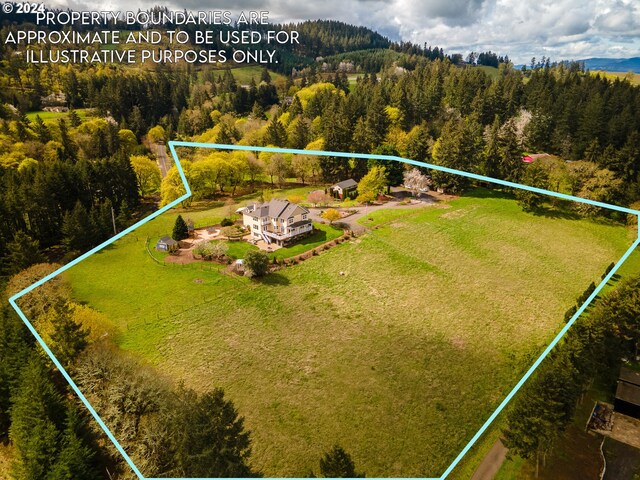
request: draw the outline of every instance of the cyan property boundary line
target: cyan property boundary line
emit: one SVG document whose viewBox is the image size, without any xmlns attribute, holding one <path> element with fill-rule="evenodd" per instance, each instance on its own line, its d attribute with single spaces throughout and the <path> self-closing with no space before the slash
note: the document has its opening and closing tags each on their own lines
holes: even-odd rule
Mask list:
<svg viewBox="0 0 640 480">
<path fill-rule="evenodd" d="M 440 477 L 435 477 L 427 480 L 443 480 L 448 476 L 506 406 L 513 397 L 593 300 L 631 254 L 640 244 L 640 211 L 573 196 L 463 171 L 417 161 L 396 156 L 279 148 L 273 147 L 258 147 L 209 143 L 170 141 L 168 145 L 186 192 L 175 200 L 60 268 L 11 297 L 9 302 L 42 347 L 53 363 L 63 376 L 136 475 L 142 480 L 157 480 L 145 478 L 109 429 L 22 311 L 15 302 L 21 297 L 136 229 L 140 226 L 174 207 L 192 195 L 190 188 L 176 152 L 176 147 L 186 147 L 280 153 L 325 156 L 347 158 L 359 158 L 402 162 L 417 166 L 459 175 L 476 180 L 493 183 L 512 188 L 518 188 L 553 197 L 592 205 L 638 216 L 638 237 L 567 323 L 481 427 Z"/>
</svg>

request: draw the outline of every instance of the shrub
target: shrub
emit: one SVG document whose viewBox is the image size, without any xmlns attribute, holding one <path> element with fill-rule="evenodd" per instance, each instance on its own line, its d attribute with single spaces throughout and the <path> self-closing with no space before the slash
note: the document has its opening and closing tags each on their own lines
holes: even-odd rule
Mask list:
<svg viewBox="0 0 640 480">
<path fill-rule="evenodd" d="M 234 225 L 234 221 L 232 219 L 228 218 L 224 218 L 221 222 L 221 226 L 224 227 L 226 227 Z"/>
<path fill-rule="evenodd" d="M 249 251 L 245 256 L 244 261 L 245 271 L 245 275 L 251 277 L 262 277 L 268 273 L 269 263 L 269 258 L 267 254 L 261 251 Z"/>
<path fill-rule="evenodd" d="M 606 269 L 604 273 L 601 278 L 604 279 L 611 271 L 614 267 L 616 265 L 612 262 L 611 262 Z"/>
<path fill-rule="evenodd" d="M 577 311 L 577 307 L 574 305 L 566 311 L 564 319 L 566 324 L 568 322 L 569 322 L 573 316 L 576 312 Z"/>
</svg>

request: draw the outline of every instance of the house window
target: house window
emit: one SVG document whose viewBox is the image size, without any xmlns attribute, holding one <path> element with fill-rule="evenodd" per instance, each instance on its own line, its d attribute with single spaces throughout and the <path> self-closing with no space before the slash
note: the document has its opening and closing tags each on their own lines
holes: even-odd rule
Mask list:
<svg viewBox="0 0 640 480">
<path fill-rule="evenodd" d="M 307 214 L 303 214 L 302 216 L 303 220 L 306 220 L 307 218 Z"/>
<path fill-rule="evenodd" d="M 253 225 L 253 229 L 256 230 L 258 230 L 258 226 L 257 225 Z"/>
<path fill-rule="evenodd" d="M 290 217 L 288 220 L 288 221 L 290 224 L 293 223 L 293 219 L 294 221 L 293 217 Z"/>
</svg>

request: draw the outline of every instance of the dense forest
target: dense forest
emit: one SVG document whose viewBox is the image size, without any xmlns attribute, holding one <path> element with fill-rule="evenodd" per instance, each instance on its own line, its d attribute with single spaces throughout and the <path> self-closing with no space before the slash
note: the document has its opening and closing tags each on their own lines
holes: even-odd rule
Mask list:
<svg viewBox="0 0 640 480">
<path fill-rule="evenodd" d="M 171 139 L 394 155 L 617 204 L 638 206 L 640 195 L 640 89 L 627 82 L 594 75 L 575 64 L 532 63 L 531 69 L 515 70 L 507 57 L 484 51 L 463 59 L 435 47 L 393 42 L 368 29 L 331 21 L 311 21 L 279 27 L 301 32 L 301 44 L 282 51 L 279 64 L 242 84 L 231 69 L 183 65 L 142 70 L 113 65 L 86 66 L 32 65 L 2 42 L 0 52 L 0 271 L 7 285 L 5 299 L 56 268 L 49 261 L 66 262 L 130 224 L 146 202 L 155 207 L 181 196 L 181 184 L 174 167 L 163 180 L 156 166 L 153 147 Z M 50 283 L 46 294 L 28 299 L 29 318 L 45 330 L 53 350 L 72 371 L 95 405 L 109 406 L 106 421 L 125 443 L 133 459 L 150 476 L 259 476 L 249 468 L 250 434 L 244 430 L 241 417 L 220 389 L 199 394 L 174 385 L 101 339 L 109 333 L 97 312 L 73 302 L 62 280 Z M 3 308 L 0 319 L 0 439 L 10 439 L 16 450 L 16 479 L 129 478 L 123 461 L 100 435 L 53 366 L 38 349 L 30 333 L 11 310 Z M 570 335 L 515 403 L 505 432 L 510 446 L 525 457 L 545 453 L 571 417 L 577 396 L 600 370 L 618 364 L 637 342 L 637 280 L 632 280 L 604 299 Z M 256 189 L 260 177 L 275 185 L 294 175 L 301 183 L 338 181 L 350 177 L 359 180 L 381 164 L 357 159 L 216 151 L 185 154 L 184 169 L 197 200 Z M 348 454 L 337 446 L 319 464 L 324 476 L 357 476 Z M 437 189 L 462 194 L 471 184 L 463 177 L 425 169 Z M 528 210 L 546 209 L 544 197 L 516 191 L 517 200 Z M 384 165 L 387 185 L 402 184 L 404 167 L 399 163 Z M 65 118 L 42 119 L 51 98 L 70 111 Z M 8 15 L 2 19 L 2 38 L 26 18 Z M 609 212 L 584 206 L 574 207 L 580 215 L 613 215 Z M 224 431 L 221 450 L 205 451 L 205 444 Z M 550 154 L 528 166 L 522 162 L 524 153 Z M 476 65 L 498 67 L 494 78 Z"/>
<path fill-rule="evenodd" d="M 250 437 L 232 403 L 224 398 L 222 390 L 216 389 L 202 394 L 171 384 L 158 373 L 116 348 L 111 341 L 112 329 L 98 312 L 70 300 L 70 287 L 57 277 L 21 301 L 24 312 L 43 335 L 47 344 L 103 417 L 135 462 L 147 475 L 177 477 L 249 477 L 258 476 L 246 464 L 250 451 Z M 36 345 L 35 339 L 8 305 L 0 313 L 0 438 L 11 440 L 15 453 L 12 475 L 18 480 L 65 479 L 136 478 L 115 448 L 103 435 L 48 358 Z M 11 277 L 3 294 L 4 300 L 60 266 L 42 262 Z"/>
</svg>

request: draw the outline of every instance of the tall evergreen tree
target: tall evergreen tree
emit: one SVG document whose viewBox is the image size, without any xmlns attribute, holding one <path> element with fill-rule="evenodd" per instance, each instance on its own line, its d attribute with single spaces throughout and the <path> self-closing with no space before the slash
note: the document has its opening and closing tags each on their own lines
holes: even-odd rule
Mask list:
<svg viewBox="0 0 640 480">
<path fill-rule="evenodd" d="M 61 160 L 63 160 L 75 162 L 77 159 L 77 146 L 71 137 L 69 133 L 68 128 L 64 119 L 60 118 L 58 121 L 58 126 L 60 137 L 60 142 L 62 146 L 61 154 Z"/>
<path fill-rule="evenodd" d="M 176 402 L 172 409 L 172 414 L 169 421 L 169 432 L 174 448 L 174 459 L 175 469 L 170 474 L 181 477 L 251 477 L 255 475 L 247 464 L 250 453 L 250 434 L 244 430 L 244 420 L 238 414 L 232 403 L 224 398 L 224 392 L 219 388 L 201 395 L 191 390 L 180 389 L 175 396 Z"/>
<path fill-rule="evenodd" d="M 10 437 L 16 450 L 16 457 L 13 467 L 13 475 L 16 480 L 46 480 L 57 456 L 59 435 L 64 422 L 65 411 L 62 398 L 50 378 L 49 373 L 40 356 L 34 355 L 24 368 L 21 376 L 20 385 L 12 399 Z"/>
<path fill-rule="evenodd" d="M 372 149 L 377 147 L 382 144 L 388 132 L 390 124 L 390 120 L 386 110 L 386 106 L 379 89 L 376 89 L 367 110 L 366 121 L 367 142 L 369 145 L 369 152 Z"/>
<path fill-rule="evenodd" d="M 515 182 L 519 181 L 523 165 L 522 160 L 522 149 L 519 143 L 516 135 L 515 128 L 512 121 L 507 121 L 502 127 L 500 131 L 498 145 L 499 160 L 498 171 L 499 178 L 510 181 Z"/>
<path fill-rule="evenodd" d="M 10 275 L 17 273 L 36 263 L 40 263 L 44 261 L 44 257 L 41 252 L 39 242 L 21 230 L 15 233 L 12 241 L 6 245 L 6 255 L 4 259 L 4 266 L 3 270 L 5 274 Z"/>
<path fill-rule="evenodd" d="M 389 192 L 391 186 L 400 186 L 403 182 L 403 176 L 405 169 L 404 167 L 405 163 L 400 161 L 390 160 L 382 160 L 372 159 L 368 161 L 370 169 L 373 166 L 380 166 L 384 167 L 387 181 L 388 191 Z M 399 156 L 398 151 L 392 146 L 388 144 L 382 144 L 371 153 L 378 155 L 395 156 Z"/>
<path fill-rule="evenodd" d="M 289 139 L 289 147 L 297 149 L 304 149 L 309 142 L 311 137 L 310 126 L 308 120 L 300 116 L 298 117 L 296 122 L 292 133 Z"/>
<path fill-rule="evenodd" d="M 274 116 L 268 125 L 265 134 L 264 139 L 265 145 L 273 145 L 278 147 L 282 147 L 286 146 L 287 142 L 287 133 L 285 127 L 275 115 Z"/>
<path fill-rule="evenodd" d="M 54 311 L 50 312 L 52 316 L 51 321 L 51 326 L 53 330 L 50 336 L 50 346 L 56 357 L 65 368 L 69 367 L 79 354 L 85 349 L 88 344 L 87 339 L 89 332 L 72 319 L 70 312 L 66 306 L 57 306 Z"/>
<path fill-rule="evenodd" d="M 62 222 L 62 228 L 63 242 L 68 251 L 82 252 L 89 249 L 93 243 L 95 230 L 87 211 L 81 203 L 77 201 L 75 206 L 71 211 L 66 213 Z"/>
<path fill-rule="evenodd" d="M 81 119 L 80 117 L 76 111 L 72 109 L 71 111 L 70 109 L 68 116 L 70 125 L 73 127 L 78 127 L 81 123 Z"/>
<path fill-rule="evenodd" d="M 52 138 L 51 133 L 49 129 L 40 116 L 41 115 L 36 115 L 34 124 L 33 129 L 37 136 L 40 141 L 44 144 L 48 143 Z"/>
<path fill-rule="evenodd" d="M 303 112 L 303 108 L 300 100 L 298 96 L 299 95 L 294 95 L 291 104 L 288 109 L 289 114 L 293 118 L 298 115 L 301 115 Z"/>
<path fill-rule="evenodd" d="M 9 417 L 12 394 L 16 392 L 20 383 L 21 373 L 23 368 L 34 354 L 34 338 L 23 322 L 14 311 L 3 308 L 0 312 L 0 438 L 7 438 L 10 421 Z"/>
<path fill-rule="evenodd" d="M 91 247 L 95 237 L 95 230 L 87 211 L 81 203 L 77 201 L 72 211 L 65 213 L 62 225 L 63 242 L 69 251 L 81 252 Z"/>
<path fill-rule="evenodd" d="M 461 170 L 469 170 L 471 162 L 467 155 L 467 150 L 465 143 L 469 140 L 464 138 L 464 130 L 462 126 L 462 122 L 456 120 L 447 122 L 444 127 L 441 135 L 434 145 L 432 154 L 434 163 L 441 166 Z M 433 182 L 441 189 L 455 193 L 460 193 L 469 186 L 469 179 L 460 175 L 434 170 L 432 173 Z"/>
<path fill-rule="evenodd" d="M 177 241 L 183 240 L 189 237 L 189 232 L 188 227 L 182 216 L 178 215 L 174 224 L 173 232 L 172 234 L 172 238 Z"/>
<path fill-rule="evenodd" d="M 426 122 L 424 122 L 414 127 L 408 134 L 407 139 L 406 156 L 411 159 L 424 162 L 431 162 L 430 155 L 431 145 L 433 141 L 427 127 Z"/>
<path fill-rule="evenodd" d="M 356 472 L 355 465 L 351 457 L 342 447 L 336 445 L 320 459 L 320 472 L 322 477 L 331 478 L 359 478 L 364 477 L 364 474 Z"/>
<path fill-rule="evenodd" d="M 47 480 L 99 480 L 103 477 L 99 474 L 96 464 L 96 452 L 89 442 L 89 436 L 86 425 L 79 412 L 73 405 L 68 405 L 64 429 L 61 433 L 59 452 L 51 467 Z"/>
</svg>

